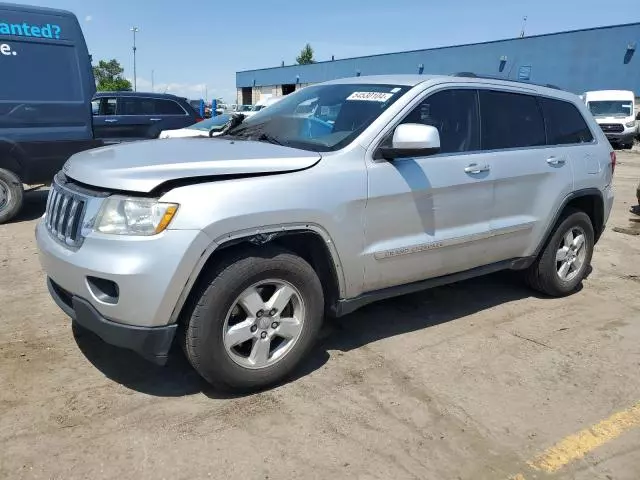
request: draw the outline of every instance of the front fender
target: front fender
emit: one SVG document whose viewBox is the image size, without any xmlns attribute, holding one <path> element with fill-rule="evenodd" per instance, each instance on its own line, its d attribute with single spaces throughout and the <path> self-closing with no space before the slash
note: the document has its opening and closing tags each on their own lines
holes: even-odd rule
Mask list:
<svg viewBox="0 0 640 480">
<path fill-rule="evenodd" d="M 346 288 L 344 274 L 339 254 L 329 233 L 322 226 L 311 223 L 304 223 L 300 224 L 272 225 L 240 230 L 226 234 L 217 237 L 202 254 L 185 285 L 172 313 L 170 323 L 177 322 L 181 311 L 192 289 L 208 261 L 215 253 L 229 245 L 244 241 L 267 242 L 276 236 L 294 232 L 298 233 L 311 232 L 320 236 L 325 243 L 335 270 L 340 298 L 346 298 Z"/>
</svg>

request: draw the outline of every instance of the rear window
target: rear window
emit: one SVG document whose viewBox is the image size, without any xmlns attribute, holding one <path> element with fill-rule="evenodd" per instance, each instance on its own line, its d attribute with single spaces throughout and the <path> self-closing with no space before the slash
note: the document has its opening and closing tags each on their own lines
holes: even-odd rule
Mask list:
<svg viewBox="0 0 640 480">
<path fill-rule="evenodd" d="M 583 117 L 575 105 L 564 101 L 546 98 L 541 98 L 542 105 L 546 124 L 547 138 L 547 144 L 552 145 L 587 143 L 593 141 L 593 136 Z"/>
<path fill-rule="evenodd" d="M 0 40 L 0 73 L 0 96 L 0 100 L 6 100 L 32 102 L 43 101 L 83 101 L 81 82 L 75 46 L 33 41 Z"/>
<path fill-rule="evenodd" d="M 536 97 L 528 95 L 486 90 L 480 90 L 481 116 L 482 148 L 486 150 L 517 148 L 546 145 L 546 141 L 543 117 L 538 105 Z"/>
</svg>

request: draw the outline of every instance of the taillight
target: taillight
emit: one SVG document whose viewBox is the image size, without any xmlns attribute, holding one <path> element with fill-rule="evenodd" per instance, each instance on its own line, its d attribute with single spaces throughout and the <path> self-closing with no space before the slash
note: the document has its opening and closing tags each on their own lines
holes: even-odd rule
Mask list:
<svg viewBox="0 0 640 480">
<path fill-rule="evenodd" d="M 617 160 L 615 151 L 611 151 L 610 154 L 611 164 L 611 168 L 612 174 L 614 173 L 616 165 L 616 162 Z"/>
<path fill-rule="evenodd" d="M 198 116 L 197 118 L 196 116 L 196 123 L 198 123 L 204 120 L 204 119 Z"/>
</svg>

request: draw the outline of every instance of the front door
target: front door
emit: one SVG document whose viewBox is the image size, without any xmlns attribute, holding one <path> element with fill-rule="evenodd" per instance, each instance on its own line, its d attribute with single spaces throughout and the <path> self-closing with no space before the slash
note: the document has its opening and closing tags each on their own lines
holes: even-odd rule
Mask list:
<svg viewBox="0 0 640 480">
<path fill-rule="evenodd" d="M 93 128 L 95 138 L 102 139 L 114 139 L 121 136 L 121 119 L 117 112 L 117 99 L 114 97 L 100 97 L 92 100 L 93 120 Z"/>
<path fill-rule="evenodd" d="M 371 291 L 466 270 L 488 263 L 485 253 L 490 237 L 490 216 L 493 204 L 493 175 L 490 158 L 480 151 L 480 128 L 477 91 L 473 89 L 446 89 L 429 95 L 400 123 L 421 123 L 435 126 L 440 132 L 441 152 L 433 156 L 400 159 L 393 161 L 368 159 L 368 178 L 369 196 L 365 212 L 364 226 L 365 232 L 365 291 Z"/>
</svg>

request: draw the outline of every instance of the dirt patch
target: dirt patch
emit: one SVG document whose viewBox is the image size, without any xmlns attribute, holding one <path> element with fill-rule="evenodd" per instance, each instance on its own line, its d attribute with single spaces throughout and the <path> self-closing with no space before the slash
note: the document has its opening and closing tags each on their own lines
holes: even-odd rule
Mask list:
<svg viewBox="0 0 640 480">
<path fill-rule="evenodd" d="M 607 230 L 595 251 L 592 273 L 578 293 L 562 299 L 538 298 L 508 272 L 371 305 L 337 322 L 327 322 L 319 346 L 291 382 L 261 394 L 234 398 L 212 391 L 177 353 L 166 368 L 154 367 L 133 354 L 104 344 L 92 334 L 72 328 L 69 321 L 48 297 L 33 238 L 34 223 L 43 211 L 46 192 L 28 192 L 28 207 L 17 222 L 0 227 L 0 441 L 0 478 L 23 479 L 192 478 L 297 479 L 504 479 L 522 472 L 527 479 L 534 478 L 525 463 L 560 439 L 640 400 L 640 294 L 640 238 L 611 231 L 614 227 L 626 226 L 640 171 L 639 155 L 620 152 L 615 177 L 616 200 Z M 554 478 L 636 479 L 640 466 L 640 435 L 630 434 L 560 472 Z"/>
</svg>

